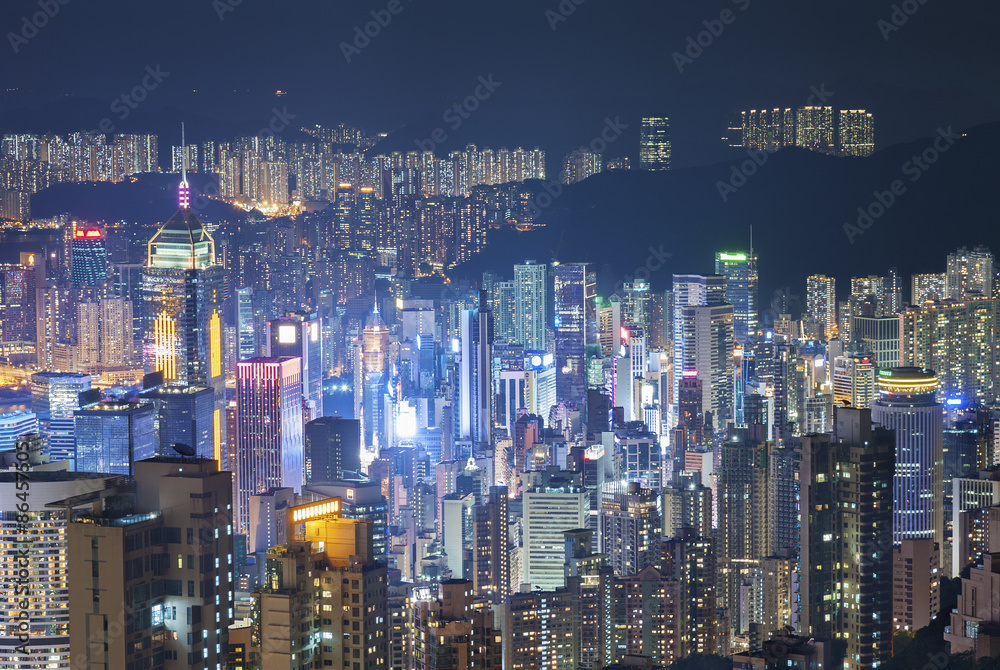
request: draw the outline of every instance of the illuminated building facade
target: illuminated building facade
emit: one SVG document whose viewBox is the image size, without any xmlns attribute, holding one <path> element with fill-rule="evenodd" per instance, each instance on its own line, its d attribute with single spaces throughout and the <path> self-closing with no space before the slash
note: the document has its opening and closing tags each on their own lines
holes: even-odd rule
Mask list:
<svg viewBox="0 0 1000 670">
<path fill-rule="evenodd" d="M 859 353 L 835 357 L 833 363 L 833 400 L 835 404 L 859 408 L 869 408 L 877 396 L 876 379 L 876 366 L 872 356 Z"/>
<path fill-rule="evenodd" d="M 814 151 L 826 153 L 833 151 L 835 147 L 834 140 L 834 123 L 833 108 L 828 106 L 806 106 L 798 108 L 796 123 L 796 146 Z"/>
<path fill-rule="evenodd" d="M 799 630 L 816 638 L 838 639 L 847 642 L 843 670 L 879 667 L 892 656 L 892 555 L 890 529 L 893 523 L 892 483 L 895 467 L 895 442 L 892 432 L 872 425 L 870 409 L 834 408 L 834 434 L 802 436 L 801 493 L 801 565 L 810 567 L 801 571 L 799 590 L 801 601 Z"/>
<path fill-rule="evenodd" d="M 266 357 L 300 357 L 302 364 L 304 415 L 307 422 L 324 416 L 323 405 L 323 385 L 321 321 L 317 314 L 305 315 L 289 314 L 267 323 L 267 344 Z"/>
<path fill-rule="evenodd" d="M 526 349 L 541 351 L 546 350 L 546 332 L 548 324 L 545 317 L 547 308 L 547 265 L 529 262 L 514 266 L 514 329 L 513 342 L 522 344 Z"/>
<path fill-rule="evenodd" d="M 599 524 L 602 553 L 606 555 L 615 575 L 620 577 L 633 574 L 650 565 L 655 565 L 657 560 L 656 551 L 659 545 L 662 524 L 658 510 L 658 494 L 655 489 L 643 488 L 637 481 L 627 483 L 627 490 L 603 495 Z"/>
<path fill-rule="evenodd" d="M 179 384 L 169 384 L 143 392 L 140 398 L 152 402 L 154 408 L 155 432 L 157 437 L 156 456 L 173 456 L 177 454 L 173 447 L 178 444 L 186 445 L 192 448 L 198 457 L 207 459 L 215 458 L 214 439 L 214 425 L 215 395 L 212 388 Z"/>
<path fill-rule="evenodd" d="M 500 631 L 494 627 L 494 613 L 485 603 L 475 601 L 473 582 L 465 579 L 449 579 L 441 582 L 434 593 L 426 588 L 414 593 L 414 616 L 411 645 L 414 657 L 414 670 L 500 670 L 502 659 L 502 644 Z"/>
<path fill-rule="evenodd" d="M 75 459 L 77 471 L 131 475 L 134 462 L 156 456 L 156 441 L 154 431 L 154 406 L 148 403 L 112 402 L 101 402 L 86 406 L 74 412 L 75 422 Z"/>
<path fill-rule="evenodd" d="M 108 256 L 105 241 L 105 233 L 101 228 L 94 226 L 85 226 L 74 222 L 70 245 L 71 253 L 72 283 L 73 287 L 94 287 L 103 285 L 108 279 Z"/>
<path fill-rule="evenodd" d="M 757 335 L 757 291 L 758 279 L 756 255 L 752 252 L 717 252 L 715 258 L 715 274 L 725 277 L 725 301 L 734 307 L 734 341 L 741 346 L 746 346 L 749 341 Z"/>
<path fill-rule="evenodd" d="M 558 264 L 554 269 L 554 314 L 557 396 L 561 402 L 575 403 L 582 408 L 586 398 L 586 360 L 588 300 L 593 297 L 594 281 L 588 270 L 588 265 L 581 263 Z"/>
<path fill-rule="evenodd" d="M 838 115 L 839 148 L 842 155 L 851 156 L 870 156 L 874 151 L 874 121 L 872 113 L 862 109 L 849 110 L 841 108 Z"/>
<path fill-rule="evenodd" d="M 162 371 L 166 381 L 210 387 L 215 391 L 214 432 L 213 438 L 215 457 L 219 461 L 224 436 L 223 417 L 225 406 L 222 333 L 223 267 L 216 262 L 215 242 L 190 208 L 187 181 L 181 185 L 181 208 L 161 227 L 148 244 L 147 262 L 143 272 L 143 292 L 145 299 L 145 366 L 148 372 Z"/>
<path fill-rule="evenodd" d="M 816 333 L 822 340 L 830 340 L 835 332 L 837 323 L 836 298 L 836 286 L 834 278 L 823 275 L 810 275 L 806 281 L 806 309 L 809 316 L 816 329 Z"/>
<path fill-rule="evenodd" d="M 271 487 L 290 487 L 299 493 L 303 482 L 303 431 L 301 393 L 301 370 L 300 359 L 294 358 L 256 358 L 239 362 L 237 369 L 237 415 L 238 431 L 235 469 L 235 518 L 240 533 L 245 533 L 249 525 L 249 496 L 267 492 Z"/>
<path fill-rule="evenodd" d="M 669 119 L 665 117 L 643 117 L 641 121 L 640 134 L 639 168 L 643 170 L 661 171 L 671 169 L 671 147 Z"/>
<path fill-rule="evenodd" d="M 32 391 L 32 408 L 38 417 L 40 433 L 45 437 L 47 451 L 52 461 L 68 460 L 75 457 L 75 439 L 74 412 L 80 408 L 80 394 L 91 389 L 91 376 L 79 373 L 39 372 L 32 375 L 31 381 Z"/>
</svg>

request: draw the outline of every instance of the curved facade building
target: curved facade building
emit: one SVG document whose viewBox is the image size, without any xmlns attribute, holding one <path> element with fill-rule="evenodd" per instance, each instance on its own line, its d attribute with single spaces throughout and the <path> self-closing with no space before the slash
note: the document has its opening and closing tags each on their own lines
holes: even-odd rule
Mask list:
<svg viewBox="0 0 1000 670">
<path fill-rule="evenodd" d="M 894 515 L 893 522 L 893 543 L 898 544 L 905 539 L 930 539 L 943 546 L 943 523 L 941 494 L 943 471 L 943 407 L 937 402 L 938 378 L 933 370 L 915 367 L 897 367 L 880 370 L 878 378 L 878 398 L 871 406 L 873 423 L 895 431 L 896 463 L 893 484 Z"/>
</svg>

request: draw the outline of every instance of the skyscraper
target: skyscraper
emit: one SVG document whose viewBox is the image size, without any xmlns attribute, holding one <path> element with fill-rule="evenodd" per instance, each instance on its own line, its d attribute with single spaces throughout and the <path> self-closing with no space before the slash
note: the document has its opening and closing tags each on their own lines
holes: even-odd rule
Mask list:
<svg viewBox="0 0 1000 670">
<path fill-rule="evenodd" d="M 812 275 L 807 277 L 806 298 L 808 315 L 819 330 L 817 334 L 824 340 L 832 339 L 837 321 L 835 279 L 824 275 Z"/>
<path fill-rule="evenodd" d="M 588 274 L 588 266 L 583 263 L 568 263 L 554 266 L 554 313 L 557 395 L 559 402 L 575 403 L 582 408 L 586 397 L 586 362 L 588 298 L 592 297 L 593 284 Z"/>
<path fill-rule="evenodd" d="M 589 527 L 590 505 L 588 492 L 580 483 L 579 473 L 561 471 L 556 467 L 551 467 L 544 471 L 532 471 L 524 474 L 523 503 L 523 582 L 544 589 L 552 589 L 564 586 L 564 531 Z"/>
<path fill-rule="evenodd" d="M 105 234 L 101 228 L 94 226 L 84 226 L 74 222 L 73 227 L 73 236 L 70 243 L 72 275 L 72 285 L 77 288 L 101 286 L 108 279 L 108 256 L 105 241 Z"/>
<path fill-rule="evenodd" d="M 141 398 L 152 402 L 154 408 L 155 434 L 157 439 L 156 455 L 170 457 L 177 455 L 174 445 L 186 445 L 192 448 L 198 457 L 208 459 L 216 458 L 214 447 L 214 421 L 215 399 L 214 391 L 209 387 L 177 384 L 169 384 L 143 392 Z M 220 468 L 229 469 L 233 467 L 232 463 L 220 464 Z"/>
<path fill-rule="evenodd" d="M 300 357 L 302 364 L 302 392 L 304 404 L 304 416 L 307 422 L 324 416 L 323 399 L 322 340 L 320 334 L 320 320 L 317 314 L 303 315 L 288 314 L 267 323 L 267 341 L 266 357 Z"/>
<path fill-rule="evenodd" d="M 546 330 L 548 325 L 545 316 L 547 308 L 547 265 L 530 262 L 514 266 L 514 342 L 524 345 L 525 349 L 541 351 L 546 350 Z"/>
<path fill-rule="evenodd" d="M 893 521 L 893 543 L 897 544 L 906 539 L 918 540 L 923 539 L 932 540 L 943 548 L 942 474 L 943 468 L 943 422 L 942 405 L 934 399 L 938 386 L 937 378 L 932 370 L 911 367 L 880 369 L 878 380 L 879 391 L 878 398 L 871 406 L 872 421 L 895 432 L 895 475 L 893 481 L 894 514 Z"/>
<path fill-rule="evenodd" d="M 223 435 L 223 414 L 225 405 L 222 334 L 223 267 L 216 262 L 215 241 L 189 207 L 189 189 L 185 174 L 180 185 L 180 208 L 159 230 L 148 243 L 147 261 L 143 273 L 143 291 L 145 298 L 146 339 L 145 364 L 148 372 L 163 371 L 165 380 L 210 387 L 215 391 L 214 434 L 215 458 L 220 460 Z"/>
<path fill-rule="evenodd" d="M 306 483 L 326 482 L 346 478 L 345 472 L 358 472 L 360 468 L 361 441 L 359 420 L 330 416 L 312 420 L 305 425 L 305 440 L 304 451 Z"/>
<path fill-rule="evenodd" d="M 75 439 L 74 412 L 80 408 L 80 394 L 91 389 L 91 376 L 79 373 L 38 372 L 32 375 L 32 409 L 38 417 L 40 432 L 46 440 L 46 447 L 52 462 L 75 458 Z"/>
<path fill-rule="evenodd" d="M 715 258 L 715 274 L 725 277 L 725 302 L 732 304 L 734 309 L 734 334 L 735 342 L 744 347 L 757 333 L 757 290 L 758 280 L 756 255 L 752 251 L 748 252 L 717 252 Z"/>
<path fill-rule="evenodd" d="M 656 171 L 669 170 L 671 165 L 671 145 L 669 127 L 669 119 L 665 117 L 643 117 L 641 121 L 640 135 L 639 164 L 640 169 Z"/>
<path fill-rule="evenodd" d="M 599 519 L 601 545 L 601 552 L 606 555 L 615 575 L 620 577 L 635 574 L 645 567 L 656 564 L 662 525 L 657 507 L 659 494 L 655 489 L 642 488 L 638 482 L 629 482 L 625 491 L 604 494 Z"/>
<path fill-rule="evenodd" d="M 76 469 L 82 472 L 92 472 L 133 475 L 133 462 L 150 458 L 157 454 L 154 431 L 154 406 L 148 403 L 112 402 L 99 402 L 74 411 L 76 443 L 75 451 Z"/>
<path fill-rule="evenodd" d="M 493 402 L 492 373 L 492 357 L 493 335 L 492 313 L 489 309 L 485 291 L 480 294 L 479 309 L 462 311 L 461 334 L 460 420 L 460 436 L 478 445 L 492 443 Z"/>
<path fill-rule="evenodd" d="M 836 407 L 833 435 L 810 435 L 802 437 L 801 488 L 801 561 L 800 590 L 801 606 L 799 630 L 816 638 L 843 639 L 847 646 L 843 670 L 859 670 L 876 667 L 888 661 L 892 652 L 892 569 L 891 532 L 893 513 L 892 479 L 895 466 L 895 446 L 892 432 L 872 425 L 870 410 Z"/>
<path fill-rule="evenodd" d="M 301 394 L 301 370 L 300 359 L 294 358 L 256 358 L 239 362 L 237 370 L 238 431 L 235 469 L 235 516 L 238 532 L 246 534 L 249 524 L 249 496 L 265 492 L 272 487 L 290 487 L 299 493 L 303 482 L 303 432 Z"/>
</svg>

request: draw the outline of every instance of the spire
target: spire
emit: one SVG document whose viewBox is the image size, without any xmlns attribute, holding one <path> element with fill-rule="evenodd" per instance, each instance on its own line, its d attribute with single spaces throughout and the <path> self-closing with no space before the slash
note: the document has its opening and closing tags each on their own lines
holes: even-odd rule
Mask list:
<svg viewBox="0 0 1000 670">
<path fill-rule="evenodd" d="M 375 293 L 374 304 L 373 314 L 378 316 L 379 312 L 377 297 L 377 290 Z"/>
<path fill-rule="evenodd" d="M 190 201 L 190 191 L 186 176 L 187 155 L 187 151 L 185 135 L 185 125 L 182 121 L 182 143 L 181 147 L 182 173 L 182 178 L 179 187 L 179 205 L 181 209 L 189 209 Z"/>
</svg>

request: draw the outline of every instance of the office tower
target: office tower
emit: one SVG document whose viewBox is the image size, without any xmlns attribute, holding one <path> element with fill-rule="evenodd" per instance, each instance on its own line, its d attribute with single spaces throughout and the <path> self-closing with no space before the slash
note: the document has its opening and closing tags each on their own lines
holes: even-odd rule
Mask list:
<svg viewBox="0 0 1000 670">
<path fill-rule="evenodd" d="M 304 417 L 308 421 L 324 416 L 323 405 L 323 383 L 321 321 L 317 314 L 307 315 L 287 314 L 267 323 L 267 341 L 266 357 L 299 357 L 302 363 L 302 390 L 304 405 Z"/>
<path fill-rule="evenodd" d="M 843 639 L 846 643 L 845 670 L 858 670 L 875 667 L 890 660 L 892 648 L 892 554 L 889 550 L 893 515 L 892 480 L 895 467 L 895 440 L 891 431 L 872 425 L 870 409 L 835 408 L 834 434 L 802 436 L 801 491 L 801 570 L 799 588 L 801 603 L 799 630 L 816 638 Z"/>
<path fill-rule="evenodd" d="M 658 436 L 648 430 L 643 422 L 626 422 L 625 427 L 614 430 L 614 446 L 616 474 L 619 481 L 638 482 L 643 488 L 656 489 L 661 488 L 663 474 L 661 448 Z"/>
<path fill-rule="evenodd" d="M 876 366 L 872 356 L 862 353 L 857 353 L 834 357 L 833 373 L 833 402 L 840 405 L 859 408 L 869 408 L 877 396 L 876 379 Z"/>
<path fill-rule="evenodd" d="M 970 251 L 965 246 L 947 256 L 946 284 L 944 297 L 956 300 L 962 300 L 974 296 L 993 297 L 994 268 L 993 255 L 986 247 L 979 246 Z"/>
<path fill-rule="evenodd" d="M 262 668 L 305 670 L 312 667 L 361 668 L 369 670 L 385 665 L 388 654 L 388 604 L 386 567 L 374 558 L 372 544 L 372 525 L 362 520 L 341 518 L 339 500 L 332 499 L 290 508 L 287 512 L 290 526 L 296 529 L 295 539 L 266 553 L 266 578 L 254 611 L 259 618 Z"/>
<path fill-rule="evenodd" d="M 510 559 L 511 549 L 509 537 L 508 504 L 508 486 L 490 486 L 488 500 L 473 508 L 473 519 L 472 580 L 476 596 L 487 599 L 494 605 L 503 603 L 512 590 L 510 567 Z"/>
<path fill-rule="evenodd" d="M 896 367 L 879 370 L 879 397 L 871 406 L 872 420 L 883 428 L 895 431 L 896 452 L 895 456 L 896 472 L 893 483 L 894 516 L 893 521 L 893 543 L 897 544 L 906 539 L 930 539 L 943 548 L 942 483 L 943 453 L 943 422 L 942 405 L 934 399 L 938 388 L 938 379 L 932 370 L 911 367 L 905 368 Z"/>
<path fill-rule="evenodd" d="M 581 484 L 579 473 L 561 471 L 556 467 L 550 467 L 545 470 L 528 472 L 523 474 L 523 558 L 522 562 L 523 576 L 522 582 L 546 590 L 564 587 L 563 562 L 563 531 L 589 527 L 590 503 L 588 492 Z"/>
<path fill-rule="evenodd" d="M 563 184 L 572 184 L 580 182 L 602 171 L 602 155 L 583 146 L 570 152 L 564 158 L 563 169 L 559 178 Z"/>
<path fill-rule="evenodd" d="M 1000 391 L 996 382 L 996 368 L 997 360 L 994 348 L 997 324 L 998 301 L 993 298 L 971 297 L 964 300 L 927 301 L 921 306 L 907 307 L 899 316 L 900 365 L 934 369 L 939 378 L 941 398 L 988 404 L 995 402 Z"/>
<path fill-rule="evenodd" d="M 651 296 L 649 283 L 644 280 L 638 279 L 632 282 L 625 282 L 622 286 L 621 321 L 625 324 L 648 330 L 650 326 Z"/>
<path fill-rule="evenodd" d="M 18 438 L 24 435 L 38 432 L 38 416 L 33 412 L 21 410 L 0 414 L 0 452 L 13 449 Z"/>
<path fill-rule="evenodd" d="M 388 501 L 383 495 L 382 482 L 368 479 L 335 479 L 330 481 L 313 483 L 304 490 L 303 497 L 323 498 L 340 500 L 340 514 L 342 518 L 362 520 L 371 523 L 372 551 L 373 559 L 383 565 L 387 564 L 389 549 L 388 521 L 389 511 Z"/>
<path fill-rule="evenodd" d="M 360 358 L 355 361 L 355 417 L 362 419 L 363 443 L 365 447 L 376 445 L 379 436 L 384 435 L 384 431 L 381 427 L 383 387 L 382 378 L 386 368 L 390 335 L 387 327 L 381 317 L 376 303 L 374 310 L 362 332 Z"/>
<path fill-rule="evenodd" d="M 642 421 L 643 417 L 643 386 L 645 382 L 647 365 L 645 332 L 642 327 L 629 325 L 620 327 L 620 341 L 619 350 L 620 362 L 616 362 L 617 378 L 613 387 L 614 395 L 612 399 L 615 406 L 624 408 L 624 418 L 626 422 Z"/>
<path fill-rule="evenodd" d="M 546 331 L 548 324 L 546 319 L 547 301 L 547 265 L 530 262 L 514 266 L 514 342 L 522 344 L 527 350 L 546 351 Z"/>
<path fill-rule="evenodd" d="M 940 611 L 940 593 L 939 546 L 930 539 L 917 540 L 905 539 L 893 547 L 893 629 L 912 633 L 929 625 Z"/>
<path fill-rule="evenodd" d="M 582 640 L 577 622 L 579 615 L 579 595 L 566 589 L 560 589 L 553 591 L 544 591 L 512 593 L 500 609 L 503 613 L 502 633 L 504 670 L 535 668 L 550 668 L 554 670 L 574 670 L 579 667 L 581 643 L 586 644 L 590 640 Z"/>
<path fill-rule="evenodd" d="M 0 340 L 5 342 L 24 341 L 35 341 L 37 334 L 36 315 L 36 289 L 40 283 L 44 286 L 43 263 L 37 263 L 35 254 L 27 253 L 21 255 L 21 262 L 17 264 L 0 264 Z"/>
<path fill-rule="evenodd" d="M 257 345 L 254 327 L 253 297 L 253 287 L 245 287 L 237 289 L 236 293 L 237 303 L 237 326 L 239 345 L 239 360 L 244 360 L 257 356 Z"/>
<path fill-rule="evenodd" d="M 952 479 L 952 496 L 951 500 L 952 512 L 952 547 L 951 568 L 948 576 L 953 578 L 959 576 L 962 570 L 979 560 L 983 553 L 988 553 L 990 549 L 988 540 L 984 542 L 983 535 L 988 535 L 989 527 L 989 510 L 1000 504 L 1000 470 L 993 468 L 989 470 L 982 470 L 977 474 Z"/>
<path fill-rule="evenodd" d="M 835 151 L 834 137 L 833 108 L 828 106 L 806 106 L 797 108 L 796 131 L 796 146 L 824 153 L 829 153 Z"/>
<path fill-rule="evenodd" d="M 246 534 L 249 522 L 249 496 L 265 492 L 272 487 L 290 487 L 300 493 L 303 480 L 303 437 L 300 358 L 255 358 L 239 363 L 237 369 L 237 413 L 238 429 L 236 459 L 234 470 L 236 491 L 235 497 L 236 523 L 239 534 Z"/>
<path fill-rule="evenodd" d="M 911 297 L 909 305 L 921 305 L 929 299 L 941 301 L 946 297 L 947 273 L 937 273 L 935 274 L 916 274 L 911 277 Z"/>
<path fill-rule="evenodd" d="M 191 448 L 199 458 L 210 459 L 216 458 L 214 446 L 214 418 L 215 398 L 213 389 L 202 386 L 191 386 L 175 384 L 169 384 L 143 392 L 140 396 L 142 400 L 151 402 L 154 409 L 154 426 L 156 438 L 156 455 L 168 457 L 177 456 L 175 445 L 185 445 Z M 227 466 L 231 468 L 232 464 L 220 463 L 220 468 Z"/>
<path fill-rule="evenodd" d="M 588 274 L 588 266 L 583 263 L 568 263 L 554 266 L 554 317 L 557 384 L 557 397 L 560 402 L 576 404 L 582 408 L 586 395 L 586 358 L 588 307 L 587 300 L 593 296 L 593 280 Z"/>
<path fill-rule="evenodd" d="M 864 110 L 852 110 L 840 109 L 838 117 L 838 129 L 839 149 L 841 154 L 847 156 L 870 156 L 874 151 L 874 123 L 872 114 Z"/>
<path fill-rule="evenodd" d="M 694 372 L 701 381 L 703 394 L 702 412 L 711 412 L 714 430 L 722 430 L 734 417 L 734 346 L 733 331 L 734 317 L 733 306 L 724 302 L 725 282 L 723 276 L 674 275 L 674 348 L 673 371 L 674 397 L 679 398 L 679 386 L 686 373 Z"/>
<path fill-rule="evenodd" d="M 331 416 L 312 420 L 305 425 L 304 441 L 305 484 L 324 482 L 347 478 L 347 473 L 360 473 L 360 456 L 361 452 L 360 431 L 360 420 Z"/>
<path fill-rule="evenodd" d="M 671 145 L 669 127 L 669 119 L 665 117 L 643 117 L 641 121 L 640 134 L 639 161 L 639 168 L 643 170 L 650 170 L 661 171 L 670 169 L 671 159 Z"/>
<path fill-rule="evenodd" d="M 599 520 L 601 548 L 616 576 L 631 575 L 656 562 L 662 524 L 657 507 L 659 493 L 654 489 L 644 488 L 637 482 L 629 481 L 626 490 L 603 494 Z"/>
<path fill-rule="evenodd" d="M 485 604 L 476 602 L 472 582 L 465 579 L 450 579 L 439 583 L 437 593 L 427 592 L 415 597 L 411 648 L 413 649 L 415 670 L 500 670 L 502 653 L 501 636 L 494 626 L 494 613 Z"/>
<path fill-rule="evenodd" d="M 101 300 L 99 304 L 100 314 L 99 318 L 100 328 L 100 362 L 106 366 L 126 366 L 132 363 L 134 346 L 133 305 L 131 301 L 121 298 L 106 298 Z"/>
<path fill-rule="evenodd" d="M 876 366 L 883 368 L 895 367 L 900 364 L 900 320 L 895 316 L 851 316 L 851 342 L 855 350 L 871 353 Z"/>
<path fill-rule="evenodd" d="M 163 371 L 165 380 L 210 387 L 215 391 L 214 430 L 213 438 L 216 460 L 221 460 L 221 447 L 223 439 L 223 415 L 225 404 L 222 337 L 223 266 L 216 263 L 215 242 L 189 206 L 189 187 L 184 176 L 180 188 L 180 208 L 159 230 L 148 243 L 147 261 L 143 273 L 143 287 L 146 340 L 145 361 L 147 372 Z"/>
<path fill-rule="evenodd" d="M 154 429 L 154 406 L 150 403 L 137 403 L 114 401 L 87 405 L 74 412 L 74 424 L 76 444 L 75 451 L 76 471 L 132 475 L 134 462 L 151 458 L 156 455 L 156 443 Z"/>
<path fill-rule="evenodd" d="M 701 483 L 701 477 L 697 474 L 684 473 L 676 476 L 673 486 L 663 488 L 661 493 L 662 525 L 661 538 L 674 538 L 682 528 L 691 528 L 697 537 L 710 537 L 712 528 L 712 490 Z"/>
<path fill-rule="evenodd" d="M 91 389 L 91 376 L 79 373 L 38 372 L 31 376 L 32 392 L 32 409 L 38 417 L 39 431 L 45 439 L 47 452 L 53 462 L 73 459 L 75 454 L 75 441 L 74 412 L 80 408 L 80 394 Z"/>
<path fill-rule="evenodd" d="M 105 241 L 105 233 L 101 228 L 94 226 L 86 226 L 73 222 L 73 236 L 70 242 L 70 256 L 72 272 L 72 285 L 77 288 L 102 286 L 108 277 L 108 256 Z"/>
<path fill-rule="evenodd" d="M 982 565 L 974 566 L 971 570 L 968 578 L 962 578 L 961 593 L 958 597 L 956 606 L 950 614 L 950 626 L 945 628 L 944 639 L 950 645 L 950 653 L 955 654 L 969 654 L 978 660 L 989 657 L 995 658 L 1000 639 L 996 629 L 1000 623 L 1000 554 L 990 553 L 983 556 Z"/>
<path fill-rule="evenodd" d="M 735 624 L 739 597 L 739 584 L 748 576 L 750 567 L 759 565 L 759 561 L 767 554 L 768 532 L 772 512 L 768 504 L 768 471 L 767 466 L 768 444 L 755 438 L 755 430 L 730 428 L 727 437 L 720 445 L 718 478 L 719 578 L 720 595 L 731 616 L 730 625 Z"/>
<path fill-rule="evenodd" d="M 221 668 L 227 661 L 229 627 L 233 620 L 232 595 L 235 589 L 231 473 L 218 471 L 217 461 L 187 457 L 159 458 L 136 462 L 134 486 L 121 482 L 116 489 L 67 498 L 65 508 L 80 506 L 87 512 L 67 524 L 70 649 L 74 664 L 84 667 L 160 667 L 173 670 L 192 667 Z"/>
<path fill-rule="evenodd" d="M 715 258 L 715 274 L 725 277 L 725 302 L 734 305 L 734 334 L 735 342 L 744 348 L 757 333 L 757 293 L 758 277 L 756 256 L 751 249 L 750 253 L 740 252 L 717 252 Z"/>
<path fill-rule="evenodd" d="M 72 667 L 70 652 L 70 614 L 67 603 L 69 597 L 67 539 L 67 518 L 72 510 L 63 505 L 48 506 L 77 496 L 86 497 L 112 485 L 114 478 L 96 473 L 47 472 L 34 468 L 29 479 L 13 470 L 0 474 L 0 496 L 4 520 L 0 526 L 0 543 L 3 547 L 0 557 L 9 570 L 7 599 L 9 604 L 0 611 L 0 654 L 12 668 L 24 669 L 46 667 L 67 669 Z M 14 587 L 21 578 L 29 587 L 31 597 L 23 600 L 23 609 Z M 19 561 L 19 552 L 27 546 L 30 558 L 27 562 Z M 38 461 L 26 461 L 30 466 L 38 465 Z M 26 615 L 27 628 L 20 627 Z M 18 522 L 19 515 L 28 520 Z M 18 576 L 19 569 L 25 570 Z"/>
<path fill-rule="evenodd" d="M 492 313 L 489 309 L 485 291 L 480 294 L 479 309 L 462 310 L 461 332 L 460 427 L 460 438 L 471 440 L 475 445 L 492 444 L 493 401 L 492 376 L 493 327 Z"/>
</svg>

